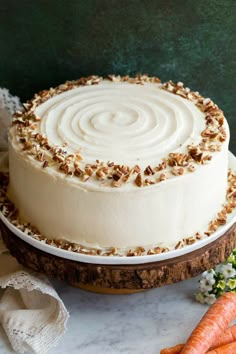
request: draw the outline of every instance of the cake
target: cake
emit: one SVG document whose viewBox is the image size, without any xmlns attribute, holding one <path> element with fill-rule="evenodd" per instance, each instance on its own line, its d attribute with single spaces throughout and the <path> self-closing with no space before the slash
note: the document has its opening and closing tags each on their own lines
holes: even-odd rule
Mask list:
<svg viewBox="0 0 236 354">
<path fill-rule="evenodd" d="M 226 199 L 228 164 L 229 127 L 222 111 L 212 100 L 183 86 L 181 82 L 175 84 L 171 81 L 162 84 L 158 78 L 140 74 L 134 78 L 111 75 L 105 79 L 95 76 L 67 82 L 54 88 L 37 93 L 33 99 L 25 104 L 23 110 L 15 113 L 9 132 L 9 164 L 10 182 L 8 190 L 9 197 L 19 211 L 20 219 L 34 226 L 48 240 L 59 240 L 100 250 L 104 248 L 121 249 L 149 249 L 149 254 L 153 254 L 152 249 L 164 251 L 193 243 L 207 231 L 208 235 L 214 231 L 214 227 L 209 229 L 209 223 L 213 220 L 222 218 L 220 212 Z"/>
</svg>

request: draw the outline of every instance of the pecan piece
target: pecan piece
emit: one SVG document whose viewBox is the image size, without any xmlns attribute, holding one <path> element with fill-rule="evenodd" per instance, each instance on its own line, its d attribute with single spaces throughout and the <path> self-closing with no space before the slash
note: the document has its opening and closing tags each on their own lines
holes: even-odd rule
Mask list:
<svg viewBox="0 0 236 354">
<path fill-rule="evenodd" d="M 136 176 L 135 182 L 138 187 L 141 187 L 143 183 L 142 177 L 141 173 L 137 173 L 139 174 Z"/>
</svg>

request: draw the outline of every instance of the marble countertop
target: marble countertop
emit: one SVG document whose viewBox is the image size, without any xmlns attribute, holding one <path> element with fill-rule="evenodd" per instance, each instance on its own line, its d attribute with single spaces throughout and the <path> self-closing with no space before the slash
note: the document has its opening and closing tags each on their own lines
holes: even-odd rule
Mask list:
<svg viewBox="0 0 236 354">
<path fill-rule="evenodd" d="M 199 276 L 192 279 L 131 295 L 104 295 L 86 292 L 69 286 L 61 282 L 53 281 L 54 285 L 70 314 L 67 331 L 56 347 L 50 350 L 47 354 L 103 354 L 107 353 L 114 354 L 122 353 L 129 354 L 158 354 L 161 348 L 184 342 L 192 330 L 206 311 L 208 306 L 197 303 L 193 294 L 197 292 Z M 0 326 L 0 354 L 7 354 L 13 352 L 3 331 Z"/>
</svg>

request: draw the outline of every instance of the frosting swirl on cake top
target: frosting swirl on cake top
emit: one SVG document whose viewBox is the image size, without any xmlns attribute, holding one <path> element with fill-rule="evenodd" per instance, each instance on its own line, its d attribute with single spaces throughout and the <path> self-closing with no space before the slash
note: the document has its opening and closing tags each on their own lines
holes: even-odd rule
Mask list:
<svg viewBox="0 0 236 354">
<path fill-rule="evenodd" d="M 204 164 L 210 161 L 213 153 L 219 151 L 221 144 L 226 138 L 223 112 L 209 99 L 205 99 L 197 92 L 192 92 L 181 83 L 173 84 L 171 81 L 162 85 L 158 79 L 145 76 L 139 76 L 135 78 L 110 76 L 107 80 L 93 76 L 61 85 L 54 89 L 43 91 L 32 100 L 25 104 L 25 111 L 17 112 L 13 121 L 16 131 L 15 144 L 19 146 L 22 152 L 32 156 L 41 163 L 43 168 L 51 167 L 61 172 L 75 177 L 83 182 L 91 180 L 110 181 L 112 186 L 119 187 L 124 183 L 130 181 L 137 186 L 145 186 L 158 183 L 168 178 L 181 175 L 187 172 L 193 172 L 198 164 Z"/>
<path fill-rule="evenodd" d="M 121 165 L 133 165 L 138 164 L 143 167 L 151 164 L 154 165 L 173 151 L 183 150 L 188 145 L 199 142 L 201 132 L 205 127 L 204 115 L 196 106 L 176 95 L 172 95 L 161 89 L 160 85 L 146 84 L 145 88 L 140 85 L 133 85 L 126 82 L 119 82 L 114 84 L 109 81 L 103 81 L 99 85 L 80 87 L 54 97 L 36 108 L 35 115 L 42 117 L 38 128 L 41 134 L 46 135 L 50 144 L 60 146 L 66 142 L 66 149 L 69 154 L 79 151 L 87 162 L 94 163 L 94 157 L 102 161 L 112 160 Z"/>
</svg>

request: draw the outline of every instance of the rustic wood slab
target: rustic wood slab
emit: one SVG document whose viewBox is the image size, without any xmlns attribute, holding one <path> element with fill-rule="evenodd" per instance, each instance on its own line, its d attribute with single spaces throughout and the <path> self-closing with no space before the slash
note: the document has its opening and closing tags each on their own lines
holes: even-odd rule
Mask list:
<svg viewBox="0 0 236 354">
<path fill-rule="evenodd" d="M 23 265 L 35 271 L 40 272 L 67 282 L 71 285 L 95 292 L 115 294 L 125 294 L 137 292 L 177 282 L 194 277 L 224 261 L 226 258 L 236 246 L 236 223 L 223 235 L 219 238 L 211 243 L 197 250 L 181 256 L 162 261 L 151 262 L 152 256 L 150 256 L 150 263 L 134 265 L 104 265 L 84 263 L 65 259 L 45 252 L 37 249 L 22 240 L 13 233 L 0 220 L 0 226 L 4 242 L 12 255 Z"/>
</svg>

